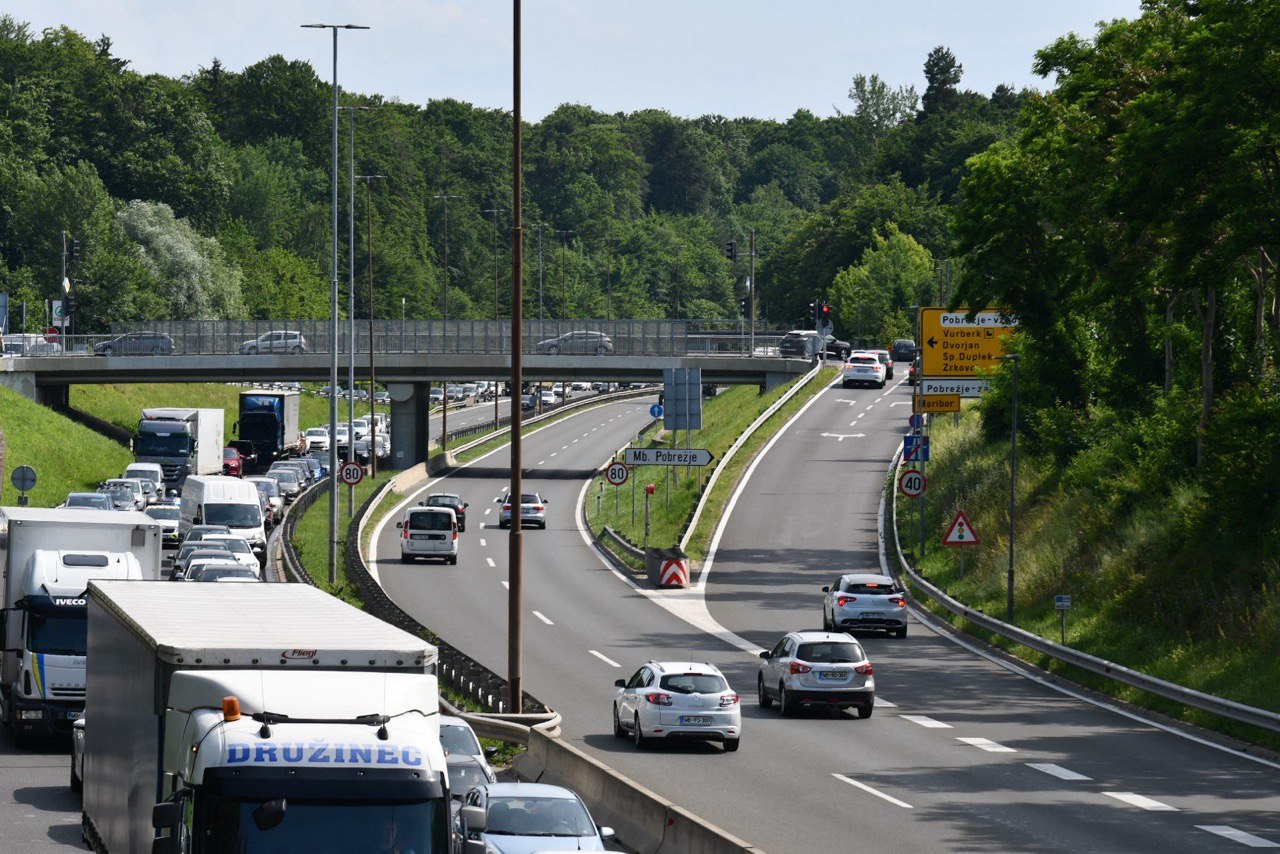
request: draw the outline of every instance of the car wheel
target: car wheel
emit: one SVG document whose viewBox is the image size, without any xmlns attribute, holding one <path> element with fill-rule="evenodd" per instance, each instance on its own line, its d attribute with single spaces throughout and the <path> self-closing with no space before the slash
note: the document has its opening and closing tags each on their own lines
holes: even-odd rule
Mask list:
<svg viewBox="0 0 1280 854">
<path fill-rule="evenodd" d="M 113 355 L 113 347 L 109 345 L 102 347 L 101 351 L 100 351 L 102 355 L 109 357 Z"/>
<path fill-rule="evenodd" d="M 301 346 L 296 345 L 291 348 L 290 353 L 293 355 L 299 355 L 303 353 L 303 350 Z"/>
<path fill-rule="evenodd" d="M 842 388 L 847 390 L 851 387 L 851 383 L 847 381 L 842 381 Z"/>
<path fill-rule="evenodd" d="M 557 355 L 560 353 L 560 349 L 558 345 L 550 345 L 546 351 L 548 355 Z"/>
<path fill-rule="evenodd" d="M 895 637 L 902 639 L 906 637 L 908 630 L 905 625 L 894 632 Z"/>
<path fill-rule="evenodd" d="M 83 786 L 83 782 L 80 777 L 76 774 L 74 760 L 71 764 L 70 777 L 70 787 L 72 791 L 78 794 L 82 793 Z"/>
<path fill-rule="evenodd" d="M 642 733 L 637 713 L 634 720 L 632 736 L 634 744 L 637 750 L 645 749 L 648 745 L 649 739 L 645 737 Z"/>
<path fill-rule="evenodd" d="M 874 708 L 874 702 L 858 706 L 857 713 L 858 718 L 863 719 L 869 718 L 872 716 Z"/>
<path fill-rule="evenodd" d="M 255 355 L 259 352 L 257 347 L 250 347 L 245 350 L 245 355 Z"/>
<path fill-rule="evenodd" d="M 449 557 L 448 563 L 451 565 L 456 565 L 458 560 L 457 556 L 456 555 Z"/>
<path fill-rule="evenodd" d="M 725 752 L 735 752 L 739 749 L 740 743 L 740 738 L 736 738 L 732 739 L 726 739 L 723 745 Z"/>
<path fill-rule="evenodd" d="M 773 703 L 772 698 L 768 695 L 764 684 L 762 675 L 759 675 L 757 681 L 758 705 L 762 708 L 767 709 L 772 707 Z"/>
<path fill-rule="evenodd" d="M 506 528 L 508 525 L 508 523 L 503 521 L 499 521 L 499 528 Z"/>
<path fill-rule="evenodd" d="M 409 564 L 414 562 L 414 558 L 412 556 L 402 553 L 401 558 L 401 563 Z"/>
<path fill-rule="evenodd" d="M 626 738 L 627 732 L 620 722 L 617 705 L 614 703 L 613 710 L 613 732 L 615 737 L 620 738 Z"/>
<path fill-rule="evenodd" d="M 159 346 L 154 346 L 151 352 L 151 356 L 156 356 L 163 355 L 163 349 Z"/>
<path fill-rule="evenodd" d="M 596 355 L 599 356 L 608 355 L 608 348 L 603 345 L 601 345 L 596 348 Z"/>
<path fill-rule="evenodd" d="M 828 632 L 833 631 L 833 620 L 828 617 L 824 608 L 823 615 L 823 621 L 822 623 L 823 631 Z"/>
<path fill-rule="evenodd" d="M 779 703 L 780 713 L 785 717 L 792 717 L 797 713 L 798 707 L 796 703 L 790 698 L 783 683 L 779 683 Z"/>
<path fill-rule="evenodd" d="M 880 381 L 877 386 L 879 389 L 883 389 L 885 387 L 886 383 L 885 381 Z"/>
</svg>

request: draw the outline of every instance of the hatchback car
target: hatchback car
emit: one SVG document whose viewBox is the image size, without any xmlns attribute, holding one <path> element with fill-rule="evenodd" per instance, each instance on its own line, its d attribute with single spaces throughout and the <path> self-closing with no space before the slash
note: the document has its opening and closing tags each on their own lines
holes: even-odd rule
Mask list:
<svg viewBox="0 0 1280 854">
<path fill-rule="evenodd" d="M 239 477 L 244 473 L 245 463 L 244 457 L 239 450 L 233 447 L 225 447 L 222 452 L 222 470 L 223 474 L 228 476 Z"/>
<path fill-rule="evenodd" d="M 776 698 L 783 716 L 793 716 L 803 706 L 820 706 L 839 709 L 855 708 L 860 719 L 870 717 L 873 713 L 875 688 L 872 665 L 859 643 L 846 634 L 821 631 L 798 631 L 786 634 L 770 651 L 760 653 L 761 662 L 757 679 L 758 701 L 761 708 L 770 708 Z"/>
<path fill-rule="evenodd" d="M 548 355 L 567 354 L 580 354 L 605 355 L 613 353 L 614 347 L 612 339 L 601 331 L 576 330 L 562 334 L 558 337 L 537 342 L 535 352 Z"/>
<path fill-rule="evenodd" d="M 901 639 L 907 636 L 907 617 L 905 592 L 891 577 L 875 573 L 841 575 L 832 586 L 823 586 L 823 627 L 830 631 L 855 630 L 883 630 Z"/>
<path fill-rule="evenodd" d="M 254 355 L 260 353 L 284 353 L 297 355 L 307 352 L 307 341 L 300 331 L 289 330 L 278 330 L 265 333 L 253 340 L 242 342 L 238 348 L 240 353 L 246 355 Z"/>
<path fill-rule="evenodd" d="M 620 738 L 630 737 L 639 749 L 656 739 L 687 738 L 722 742 L 726 751 L 735 751 L 739 748 L 742 726 L 740 700 L 717 667 L 709 663 L 677 662 L 657 662 L 651 660 L 638 669 L 628 680 L 616 680 L 617 692 L 613 701 L 613 734 Z"/>
<path fill-rule="evenodd" d="M 453 511 L 446 507 L 430 507 L 420 506 L 409 509 L 396 527 L 401 530 L 401 562 L 410 563 L 420 557 L 441 559 L 446 563 L 456 565 L 458 557 L 458 525 Z"/>
<path fill-rule="evenodd" d="M 147 504 L 144 490 L 141 479 L 131 478 L 112 478 L 103 482 L 98 491 L 109 496 L 115 509 L 120 510 L 144 510 Z"/>
<path fill-rule="evenodd" d="M 186 545 L 197 543 L 207 534 L 231 534 L 230 528 L 225 525 L 203 524 L 190 526 L 186 535 L 181 544 Z"/>
<path fill-rule="evenodd" d="M 200 542 L 204 545 L 215 547 L 219 545 L 226 546 L 235 561 L 240 564 L 255 571 L 260 570 L 260 563 L 249 542 L 242 537 L 232 534 L 213 534 L 205 536 Z"/>
<path fill-rule="evenodd" d="M 889 348 L 894 362 L 909 362 L 916 358 L 917 352 L 916 342 L 912 339 L 899 338 L 895 340 Z"/>
<path fill-rule="evenodd" d="M 291 503 L 295 500 L 304 488 L 298 473 L 291 470 L 275 469 L 264 474 L 278 483 L 279 490 L 286 504 Z"/>
<path fill-rule="evenodd" d="M 175 341 L 170 335 L 157 332 L 142 331 L 126 333 L 97 344 L 92 348 L 95 355 L 109 356 L 118 355 L 171 355 L 175 348 Z"/>
<path fill-rule="evenodd" d="M 894 369 L 894 360 L 888 350 L 872 350 L 867 352 L 873 353 L 885 367 L 887 380 L 894 379 L 895 374 Z"/>
<path fill-rule="evenodd" d="M 466 532 L 466 509 L 470 506 L 459 495 L 451 493 L 430 493 L 424 502 L 419 502 L 419 506 L 436 507 L 446 507 L 454 511 L 458 526 L 458 532 Z"/>
<path fill-rule="evenodd" d="M 440 743 L 447 757 L 466 757 L 478 763 L 492 780 L 493 772 L 488 760 L 496 753 L 496 748 L 482 748 L 474 731 L 464 719 L 443 714 L 440 718 Z"/>
<path fill-rule="evenodd" d="M 465 794 L 459 814 L 459 833 L 463 838 L 466 852 L 471 850 L 509 854 L 561 850 L 605 850 L 604 841 L 616 835 L 610 827 L 597 827 L 581 799 L 569 789 L 546 783 L 491 783 L 474 787 Z"/>
<path fill-rule="evenodd" d="M 328 429 L 324 427 L 314 427 L 308 429 L 305 434 L 306 447 L 308 452 L 320 450 L 325 451 L 329 450 L 330 444 L 330 438 Z"/>
<path fill-rule="evenodd" d="M 67 508 L 109 510 L 115 510 L 111 496 L 101 492 L 73 492 L 68 495 L 61 507 Z"/>
<path fill-rule="evenodd" d="M 253 483 L 260 493 L 267 501 L 270 518 L 273 524 L 279 522 L 283 516 L 284 500 L 280 487 L 280 483 L 277 479 L 264 476 L 245 478 L 248 482 Z"/>
<path fill-rule="evenodd" d="M 546 500 L 536 493 L 521 493 L 521 528 L 536 526 L 545 530 L 546 526 Z M 499 518 L 499 527 L 504 528 L 510 526 L 512 509 L 511 494 L 507 494 L 495 501 L 501 504 Z"/>
<path fill-rule="evenodd" d="M 880 388 L 884 388 L 886 381 L 886 371 L 885 367 L 874 354 L 867 352 L 855 352 L 849 356 L 842 369 L 842 387 L 846 389 L 859 385 Z"/>
</svg>

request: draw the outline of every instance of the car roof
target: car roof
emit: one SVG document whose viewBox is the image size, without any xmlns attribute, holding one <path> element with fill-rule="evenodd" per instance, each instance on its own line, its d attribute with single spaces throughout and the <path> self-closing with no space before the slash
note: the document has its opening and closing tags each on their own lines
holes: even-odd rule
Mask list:
<svg viewBox="0 0 1280 854">
<path fill-rule="evenodd" d="M 860 583 L 885 583 L 891 585 L 896 584 L 890 576 L 879 573 L 848 573 L 841 576 L 841 581 L 855 582 Z"/>
<path fill-rule="evenodd" d="M 511 782 L 507 783 L 493 783 L 475 787 L 484 789 L 490 797 L 508 797 L 547 798 L 571 800 L 578 800 L 578 796 L 572 791 L 566 788 L 549 784 L 526 782 Z"/>
<path fill-rule="evenodd" d="M 711 675 L 712 674 L 721 675 L 721 671 L 715 665 L 708 662 L 660 661 L 651 660 L 646 663 L 663 673 L 694 673 Z"/>
<path fill-rule="evenodd" d="M 856 641 L 851 636 L 843 632 L 829 632 L 822 630 L 799 630 L 788 633 L 790 636 L 801 642 L 822 641 L 843 642 Z"/>
</svg>

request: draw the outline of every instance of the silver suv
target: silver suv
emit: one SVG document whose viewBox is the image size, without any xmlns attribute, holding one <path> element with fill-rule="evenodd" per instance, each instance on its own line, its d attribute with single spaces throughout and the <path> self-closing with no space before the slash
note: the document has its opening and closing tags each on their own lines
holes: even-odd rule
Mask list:
<svg viewBox="0 0 1280 854">
<path fill-rule="evenodd" d="M 739 748 L 742 724 L 739 695 L 732 690 L 719 669 L 711 663 L 679 662 L 657 662 L 651 660 L 638 669 L 628 680 L 616 680 L 617 691 L 613 703 L 613 729 L 616 737 L 632 739 L 637 748 L 642 748 L 655 739 L 689 738 L 722 742 L 726 751 L 732 752 Z"/>
<path fill-rule="evenodd" d="M 889 575 L 865 574 L 843 574 L 832 586 L 823 586 L 823 628 L 830 631 L 851 630 L 883 630 L 901 639 L 907 636 L 906 593 Z"/>
<path fill-rule="evenodd" d="M 761 663 L 757 680 L 758 702 L 762 708 L 771 708 L 776 697 L 783 716 L 794 716 L 803 705 L 841 709 L 856 708 L 859 718 L 868 718 L 873 714 L 875 689 L 872 665 L 859 643 L 846 634 L 812 630 L 789 632 L 770 651 L 760 653 Z"/>
</svg>

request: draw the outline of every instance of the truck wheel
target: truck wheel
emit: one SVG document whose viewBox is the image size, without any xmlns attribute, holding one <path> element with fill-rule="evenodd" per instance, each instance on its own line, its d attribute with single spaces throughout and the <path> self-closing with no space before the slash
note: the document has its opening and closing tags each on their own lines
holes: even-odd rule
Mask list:
<svg viewBox="0 0 1280 854">
<path fill-rule="evenodd" d="M 78 794 L 82 793 L 83 787 L 83 782 L 75 771 L 74 761 L 71 766 L 70 777 L 70 787 L 72 791 Z"/>
</svg>

